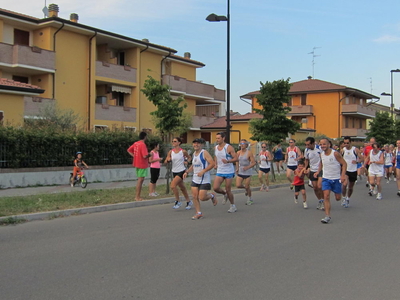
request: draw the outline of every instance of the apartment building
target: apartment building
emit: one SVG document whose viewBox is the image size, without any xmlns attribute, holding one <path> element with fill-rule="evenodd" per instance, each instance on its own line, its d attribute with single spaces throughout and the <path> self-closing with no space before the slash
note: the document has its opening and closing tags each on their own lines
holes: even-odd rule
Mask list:
<svg viewBox="0 0 400 300">
<path fill-rule="evenodd" d="M 365 139 L 367 131 L 368 120 L 375 117 L 376 110 L 369 107 L 369 102 L 379 100 L 379 97 L 357 89 L 309 77 L 307 80 L 294 82 L 289 93 L 291 100 L 289 104 L 292 110 L 287 116 L 293 120 L 301 124 L 301 128 L 293 137 L 300 139 L 304 139 L 307 135 L 323 134 L 331 138 L 339 138 L 345 136 L 349 136 L 355 139 Z M 260 109 L 256 96 L 260 93 L 256 91 L 240 96 L 245 99 L 251 100 L 252 107 Z"/>
<path fill-rule="evenodd" d="M 225 114 L 225 91 L 218 89 L 212 85 L 198 82 L 196 78 L 196 69 L 206 66 L 201 62 L 192 59 L 189 52 L 180 57 L 175 49 L 151 43 L 145 39 L 140 40 L 84 25 L 79 23 L 79 15 L 72 13 L 69 20 L 58 17 L 59 7 L 55 3 L 48 6 L 48 17 L 41 19 L 6 10 L 0 8 L 0 78 L 25 88 L 13 94 L 0 82 L 0 109 L 3 122 L 22 124 L 25 118 L 35 117 L 44 105 L 56 102 L 61 109 L 72 109 L 82 117 L 84 127 L 88 130 L 102 130 L 106 128 L 118 127 L 127 130 L 141 130 L 154 131 L 150 113 L 156 109 L 140 91 L 147 77 L 151 76 L 171 86 L 171 96 L 183 96 L 188 105 L 187 110 L 192 116 L 192 128 L 187 135 L 188 139 L 200 136 L 200 127 Z"/>
</svg>

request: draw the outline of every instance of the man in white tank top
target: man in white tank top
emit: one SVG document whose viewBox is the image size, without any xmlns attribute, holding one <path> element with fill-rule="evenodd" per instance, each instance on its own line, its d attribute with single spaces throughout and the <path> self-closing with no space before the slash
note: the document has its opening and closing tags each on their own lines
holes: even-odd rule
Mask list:
<svg viewBox="0 0 400 300">
<path fill-rule="evenodd" d="M 330 222 L 331 218 L 330 213 L 330 191 L 334 192 L 336 200 L 339 201 L 341 200 L 342 183 L 346 184 L 346 176 L 347 164 L 339 152 L 334 150 L 330 147 L 330 143 L 328 139 L 324 138 L 320 140 L 320 147 L 323 152 L 321 154 L 321 163 L 319 168 L 318 173 L 322 171 L 322 189 L 324 197 L 325 217 L 320 221 L 326 224 Z"/>
<path fill-rule="evenodd" d="M 305 141 L 305 146 L 306 148 L 304 153 L 305 163 L 305 168 L 307 169 L 305 173 L 308 177 L 313 183 L 312 185 L 314 193 L 318 200 L 317 209 L 324 210 L 323 201 L 324 203 L 322 189 L 321 190 L 322 183 L 322 173 L 315 174 L 318 172 L 321 159 L 320 155 L 322 151 L 316 144 L 314 137 L 307 137 Z"/>
<path fill-rule="evenodd" d="M 215 159 L 214 157 L 215 164 L 214 168 L 216 168 L 217 172 L 214 181 L 213 188 L 215 192 L 224 195 L 224 199 L 222 204 L 225 204 L 229 198 L 231 205 L 228 212 L 232 213 L 238 211 L 234 203 L 234 198 L 233 194 L 231 190 L 232 184 L 233 179 L 235 175 L 234 163 L 238 161 L 236 152 L 233 147 L 225 142 L 225 132 L 219 132 L 216 136 Z M 225 180 L 225 190 L 221 189 L 221 185 Z"/>
<path fill-rule="evenodd" d="M 200 138 L 196 138 L 193 142 L 194 153 L 193 154 L 192 164 L 190 168 L 184 173 L 183 178 L 186 178 L 188 173 L 193 172 L 193 176 L 191 184 L 191 190 L 193 199 L 193 203 L 196 210 L 196 214 L 192 218 L 194 221 L 203 217 L 202 213 L 200 209 L 200 204 L 199 200 L 202 201 L 212 200 L 214 206 L 217 205 L 217 201 L 215 193 L 208 193 L 209 190 L 211 190 L 211 179 L 210 170 L 214 168 L 214 161 L 212 157 L 209 152 L 203 149 L 204 139 Z"/>
<path fill-rule="evenodd" d="M 342 195 L 343 197 L 342 202 L 342 206 L 348 209 L 349 205 L 350 197 L 352 196 L 353 190 L 354 185 L 357 179 L 357 162 L 359 161 L 360 153 L 359 149 L 351 145 L 351 138 L 347 136 L 343 140 L 343 144 L 344 146 L 342 150 L 342 155 L 347 164 L 346 177 L 347 178 L 346 183 L 342 183 Z"/>
</svg>

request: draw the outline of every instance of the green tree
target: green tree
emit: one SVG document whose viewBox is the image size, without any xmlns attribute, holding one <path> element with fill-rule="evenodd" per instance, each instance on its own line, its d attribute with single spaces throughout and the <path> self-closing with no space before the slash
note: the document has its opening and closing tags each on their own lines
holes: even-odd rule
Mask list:
<svg viewBox="0 0 400 300">
<path fill-rule="evenodd" d="M 398 140 L 400 140 L 400 120 L 396 120 L 394 124 L 394 138 L 393 143 L 394 143 Z"/>
<path fill-rule="evenodd" d="M 371 137 L 375 137 L 377 142 L 382 145 L 389 143 L 393 143 L 395 139 L 394 130 L 395 126 L 393 120 L 390 116 L 388 112 L 377 112 L 374 119 L 370 120 L 370 128 L 367 134 L 367 139 L 370 139 Z"/>
<path fill-rule="evenodd" d="M 291 86 L 289 82 L 290 78 L 283 80 L 283 79 L 271 82 L 267 81 L 264 85 L 261 81 L 260 95 L 257 95 L 257 101 L 262 108 L 263 109 L 253 109 L 258 113 L 262 115 L 262 119 L 252 119 L 250 122 L 250 131 L 252 134 L 251 140 L 261 141 L 265 140 L 275 144 L 279 143 L 287 137 L 289 133 L 293 134 L 300 128 L 300 124 L 286 117 L 286 116 L 292 109 L 288 106 L 283 105 L 285 104 L 289 104 L 290 98 L 288 94 Z"/>
<path fill-rule="evenodd" d="M 168 141 L 170 134 L 181 134 L 188 131 L 191 125 L 191 117 L 188 117 L 188 114 L 184 113 L 184 109 L 188 106 L 184 103 L 184 98 L 181 96 L 175 99 L 170 96 L 170 87 L 167 85 L 163 85 L 152 77 L 148 75 L 148 79 L 144 82 L 144 88 L 141 90 L 151 103 L 152 102 L 156 107 L 158 109 L 150 113 L 153 116 L 154 126 L 159 130 L 160 134 L 164 141 Z"/>
</svg>

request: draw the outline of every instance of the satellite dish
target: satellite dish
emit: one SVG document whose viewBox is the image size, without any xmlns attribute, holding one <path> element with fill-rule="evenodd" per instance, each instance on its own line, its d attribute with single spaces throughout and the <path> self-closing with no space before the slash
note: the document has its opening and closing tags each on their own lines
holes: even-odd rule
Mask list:
<svg viewBox="0 0 400 300">
<path fill-rule="evenodd" d="M 48 17 L 49 13 L 48 15 L 48 9 L 46 5 L 42 10 L 42 12 L 43 12 L 45 17 Z"/>
</svg>

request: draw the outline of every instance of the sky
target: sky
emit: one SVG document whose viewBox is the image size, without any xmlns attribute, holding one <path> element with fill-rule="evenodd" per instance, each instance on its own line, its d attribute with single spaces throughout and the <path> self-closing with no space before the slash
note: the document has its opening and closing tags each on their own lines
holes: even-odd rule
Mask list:
<svg viewBox="0 0 400 300">
<path fill-rule="evenodd" d="M 243 114 L 251 111 L 251 106 L 240 100 L 240 96 L 253 91 L 259 90 L 261 82 L 290 78 L 291 82 L 305 80 L 308 76 L 368 92 L 381 98 L 378 103 L 390 106 L 390 96 L 379 96 L 383 92 L 390 93 L 391 70 L 400 69 L 400 0 L 338 0 L 332 1 L 310 0 L 285 0 L 281 1 L 263 0 L 230 0 L 231 82 L 231 109 Z M 138 39 L 148 38 L 150 42 L 178 50 L 177 55 L 183 56 L 185 52 L 191 52 L 191 58 L 207 65 L 197 70 L 197 79 L 221 89 L 226 89 L 227 51 L 227 22 L 209 22 L 204 19 L 211 13 L 219 15 L 227 15 L 227 0 L 55 0 L 49 3 L 59 4 L 59 17 L 69 19 L 70 13 L 78 13 L 80 23 Z M 36 17 L 43 18 L 42 10 L 46 1 L 19 0 L 0 4 L 2 8 Z M 400 73 L 393 73 L 393 96 L 395 107 L 400 108 Z"/>
</svg>

